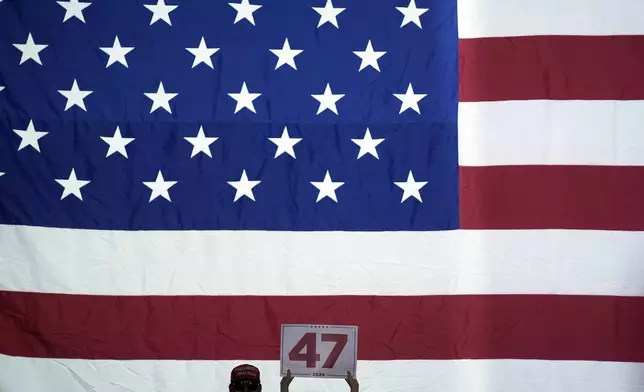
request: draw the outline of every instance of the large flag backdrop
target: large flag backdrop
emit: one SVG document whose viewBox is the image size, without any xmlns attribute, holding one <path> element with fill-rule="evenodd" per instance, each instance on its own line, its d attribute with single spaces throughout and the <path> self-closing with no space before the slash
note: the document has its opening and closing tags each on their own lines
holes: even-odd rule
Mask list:
<svg viewBox="0 0 644 392">
<path fill-rule="evenodd" d="M 360 326 L 358 377 L 364 390 L 375 391 L 614 392 L 644 390 L 644 168 L 644 2 L 633 0 L 421 0 L 191 1 L 124 0 L 98 1 L 9 0 L 0 2 L 0 308 L 0 390 L 13 392 L 162 391 L 212 391 L 225 389 L 230 368 L 243 361 L 261 367 L 267 391 L 277 390 L 280 323 L 328 323 Z M 343 390 L 343 382 L 298 379 L 292 390 Z"/>
</svg>

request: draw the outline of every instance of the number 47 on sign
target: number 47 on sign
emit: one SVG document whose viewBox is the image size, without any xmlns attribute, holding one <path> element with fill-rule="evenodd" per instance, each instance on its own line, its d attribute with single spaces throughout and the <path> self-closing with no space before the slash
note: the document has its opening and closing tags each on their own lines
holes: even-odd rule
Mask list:
<svg viewBox="0 0 644 392">
<path fill-rule="evenodd" d="M 336 378 L 346 378 L 348 370 L 355 378 L 357 367 L 357 326 L 315 325 L 290 324 L 281 326 L 281 345 L 280 368 L 281 376 L 285 376 L 290 368 L 292 376 L 303 377 Z"/>
</svg>

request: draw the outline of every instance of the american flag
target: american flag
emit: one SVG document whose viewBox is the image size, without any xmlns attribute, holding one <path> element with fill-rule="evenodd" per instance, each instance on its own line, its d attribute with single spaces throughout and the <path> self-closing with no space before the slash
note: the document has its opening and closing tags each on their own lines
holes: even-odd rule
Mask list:
<svg viewBox="0 0 644 392">
<path fill-rule="evenodd" d="M 358 375 L 363 391 L 618 392 L 644 391 L 644 2 L 637 0 L 95 0 L 5 0 L 0 7 L 0 390 L 14 392 L 211 391 L 226 388 L 231 367 L 248 362 L 261 367 L 265 392 L 278 390 L 281 323 L 358 325 L 359 329 Z M 329 391 L 347 387 L 337 380 L 295 379 L 292 390 Z"/>
</svg>

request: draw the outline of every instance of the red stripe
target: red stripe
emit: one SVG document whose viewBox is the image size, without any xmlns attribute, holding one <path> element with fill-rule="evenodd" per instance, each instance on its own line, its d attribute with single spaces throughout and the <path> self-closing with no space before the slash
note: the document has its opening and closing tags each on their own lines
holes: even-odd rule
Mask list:
<svg viewBox="0 0 644 392">
<path fill-rule="evenodd" d="M 427 296 L 367 297 L 363 296 L 277 297 L 79 296 L 7 292 L 0 292 L 0 353 L 23 356 L 97 359 L 220 359 L 275 360 L 279 358 L 280 323 L 322 323 L 359 325 L 359 360 L 498 358 L 513 358 L 567 360 L 644 361 L 644 298 L 634 297 L 500 295 L 496 296 Z"/>
<path fill-rule="evenodd" d="M 644 99 L 644 36 L 530 36 L 496 38 L 460 39 L 459 49 L 460 85 L 459 92 L 461 102 L 540 99 L 629 100 Z"/>
<path fill-rule="evenodd" d="M 487 167 L 460 167 L 460 226 L 465 229 L 575 229 L 644 231 L 644 167 L 590 166 L 491 166 Z"/>
</svg>

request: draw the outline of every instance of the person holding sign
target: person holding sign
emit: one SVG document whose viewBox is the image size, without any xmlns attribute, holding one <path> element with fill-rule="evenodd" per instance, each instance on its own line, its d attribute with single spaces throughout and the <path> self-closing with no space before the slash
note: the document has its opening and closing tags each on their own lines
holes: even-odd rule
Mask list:
<svg viewBox="0 0 644 392">
<path fill-rule="evenodd" d="M 262 387 L 260 377 L 260 372 L 258 368 L 249 364 L 243 364 L 234 368 L 231 373 L 229 388 L 229 392 L 262 392 Z M 289 392 L 290 385 L 294 378 L 291 374 L 290 368 L 288 369 L 286 375 L 282 378 L 280 386 L 280 392 Z M 350 392 L 359 392 L 359 383 L 352 375 L 350 371 L 347 371 L 347 376 L 345 380 L 350 387 Z"/>
<path fill-rule="evenodd" d="M 294 377 L 321 378 L 344 378 L 349 385 L 351 392 L 359 392 L 359 386 L 356 379 L 358 330 L 357 326 L 325 325 L 283 324 L 281 328 L 280 360 L 281 392 L 288 392 L 288 388 Z"/>
<path fill-rule="evenodd" d="M 280 386 L 280 392 L 289 392 L 289 387 L 294 378 L 291 373 L 289 368 L 286 375 L 282 378 Z M 352 375 L 350 371 L 347 371 L 347 378 L 345 379 L 350 388 L 350 392 L 359 392 L 359 384 L 357 380 Z"/>
<path fill-rule="evenodd" d="M 261 392 L 262 388 L 259 369 L 252 365 L 244 364 L 236 367 L 231 371 L 231 374 L 229 388 L 229 392 Z"/>
</svg>

